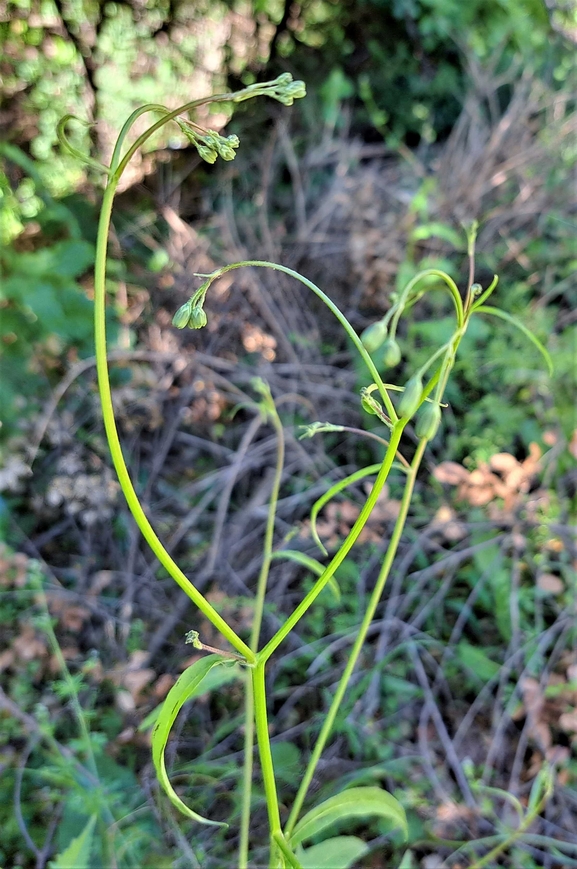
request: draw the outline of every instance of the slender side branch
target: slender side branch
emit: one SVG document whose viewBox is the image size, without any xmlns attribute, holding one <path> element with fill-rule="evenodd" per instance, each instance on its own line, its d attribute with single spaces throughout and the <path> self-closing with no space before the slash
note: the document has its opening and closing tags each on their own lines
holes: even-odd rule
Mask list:
<svg viewBox="0 0 577 869">
<path fill-rule="evenodd" d="M 294 802 L 285 830 L 285 835 L 288 839 L 295 826 L 322 753 L 326 745 L 355 667 L 366 640 L 367 634 L 382 596 L 402 535 L 409 509 L 417 474 L 427 443 L 426 439 L 421 439 L 408 472 L 400 510 L 382 566 L 356 639 L 329 710 L 326 716 Z"/>
</svg>

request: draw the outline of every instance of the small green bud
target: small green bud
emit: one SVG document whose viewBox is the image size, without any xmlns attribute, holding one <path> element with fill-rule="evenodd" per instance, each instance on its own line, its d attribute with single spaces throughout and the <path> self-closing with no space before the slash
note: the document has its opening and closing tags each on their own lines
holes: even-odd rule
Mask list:
<svg viewBox="0 0 577 869">
<path fill-rule="evenodd" d="M 415 413 L 420 405 L 423 388 L 422 378 L 417 374 L 409 379 L 405 386 L 404 391 L 400 399 L 398 412 L 401 418 L 411 418 Z"/>
<path fill-rule="evenodd" d="M 235 159 L 236 155 L 236 151 L 230 146 L 224 142 L 220 142 L 217 146 L 217 150 L 219 155 L 223 160 L 227 161 L 231 161 Z"/>
<path fill-rule="evenodd" d="M 397 341 L 393 338 L 389 337 L 385 342 L 383 348 L 383 364 L 387 367 L 395 367 L 401 361 L 401 351 Z"/>
<path fill-rule="evenodd" d="M 417 437 L 432 440 L 435 436 L 439 427 L 441 419 L 441 409 L 439 404 L 435 402 L 433 403 L 427 403 L 423 410 L 419 415 L 416 425 L 415 430 Z"/>
<path fill-rule="evenodd" d="M 382 345 L 386 339 L 387 335 L 387 328 L 383 321 L 379 320 L 366 328 L 361 335 L 361 341 L 366 350 L 371 354 L 377 351 Z"/>
<path fill-rule="evenodd" d="M 200 305 L 195 305 L 192 309 L 188 323 L 188 327 L 191 329 L 198 329 L 202 328 L 207 325 L 207 316 L 204 310 Z"/>
<path fill-rule="evenodd" d="M 195 143 L 199 155 L 202 159 L 210 164 L 214 164 L 216 160 L 218 155 L 216 150 L 211 147 L 206 146 L 201 144 Z"/>
<path fill-rule="evenodd" d="M 192 309 L 192 306 L 190 300 L 180 307 L 174 315 L 172 319 L 172 323 L 176 328 L 181 329 L 185 328 L 189 321 Z"/>
<path fill-rule="evenodd" d="M 471 296 L 475 297 L 481 294 L 482 290 L 482 288 L 481 284 L 477 283 L 473 283 L 470 288 Z"/>
</svg>

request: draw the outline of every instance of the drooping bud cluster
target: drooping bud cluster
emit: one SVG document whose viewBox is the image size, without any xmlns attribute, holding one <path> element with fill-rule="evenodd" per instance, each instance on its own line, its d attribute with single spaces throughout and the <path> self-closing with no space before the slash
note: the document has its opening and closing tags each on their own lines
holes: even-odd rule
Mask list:
<svg viewBox="0 0 577 869">
<path fill-rule="evenodd" d="M 177 328 L 182 329 L 188 326 L 191 329 L 200 329 L 207 325 L 207 316 L 204 310 L 200 304 L 194 304 L 193 298 L 179 308 L 173 317 L 172 324 Z"/>
<path fill-rule="evenodd" d="M 277 100 L 286 106 L 291 106 L 295 99 L 303 98 L 306 94 L 306 87 L 304 82 L 299 80 L 294 81 L 291 73 L 287 72 L 280 75 L 273 81 L 260 83 L 256 83 L 247 87 L 234 96 L 234 102 L 241 102 L 247 99 L 262 95 L 270 97 Z"/>
<path fill-rule="evenodd" d="M 223 136 L 213 130 L 204 130 L 191 122 L 180 118 L 176 118 L 178 125 L 187 138 L 196 148 L 202 159 L 211 164 L 215 162 L 218 156 L 227 161 L 232 161 L 236 155 L 236 150 L 240 143 L 237 135 Z"/>
</svg>

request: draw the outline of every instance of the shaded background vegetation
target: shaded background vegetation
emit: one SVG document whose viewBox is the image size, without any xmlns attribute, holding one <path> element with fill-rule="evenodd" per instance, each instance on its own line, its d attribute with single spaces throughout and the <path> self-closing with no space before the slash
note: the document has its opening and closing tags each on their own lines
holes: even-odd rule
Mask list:
<svg viewBox="0 0 577 869">
<path fill-rule="evenodd" d="M 209 330 L 183 335 L 170 327 L 171 315 L 197 285 L 193 274 L 244 256 L 269 258 L 299 269 L 333 296 L 359 331 L 388 308 L 388 297 L 424 265 L 444 267 L 463 285 L 468 275 L 462 221 L 480 220 L 477 278 L 485 284 L 499 272 L 499 303 L 533 329 L 554 356 L 555 376 L 549 380 L 531 346 L 504 326 L 477 321 L 454 372 L 442 435 L 431 445 L 403 546 L 359 673 L 314 786 L 327 796 L 348 784 L 381 781 L 400 798 L 410 815 L 412 842 L 404 866 L 466 865 L 471 856 L 449 858 L 461 841 L 470 842 L 515 825 L 506 800 L 487 787 L 500 788 L 525 802 L 538 770 L 556 764 L 556 789 L 538 825 L 502 859 L 510 866 L 577 866 L 577 656 L 575 650 L 575 550 L 570 528 L 575 502 L 576 143 L 574 58 L 577 18 L 572 3 L 415 0 L 286 3 L 90 2 L 1 3 L 0 339 L 2 394 L 0 442 L 0 612 L 1 820 L 0 866 L 41 867 L 64 850 L 92 814 L 99 819 L 90 866 L 230 866 L 234 855 L 241 743 L 239 698 L 231 687 L 207 697 L 182 724 L 171 746 L 173 773 L 187 799 L 204 812 L 233 821 L 226 835 L 175 819 L 156 790 L 150 764 L 150 716 L 188 660 L 183 634 L 196 626 L 206 642 L 218 642 L 143 547 L 109 467 L 96 396 L 91 331 L 92 265 L 100 187 L 98 177 L 58 149 L 56 121 L 68 111 L 94 124 L 70 126 L 77 148 L 106 161 L 116 132 L 132 109 L 147 101 L 177 105 L 193 97 L 289 72 L 307 81 L 309 97 L 289 111 L 274 104 L 241 105 L 228 129 L 241 137 L 240 153 L 232 165 L 207 167 L 174 130 L 162 133 L 131 166 L 115 213 L 109 270 L 110 328 L 116 408 L 133 475 L 153 522 L 184 569 L 241 630 L 248 625 L 274 457 L 274 439 L 249 405 L 255 373 L 269 381 L 287 429 L 288 457 L 277 525 L 278 547 L 292 535 L 304 552 L 313 552 L 307 519 L 311 504 L 331 483 L 379 455 L 372 442 L 344 432 L 302 442 L 298 426 L 318 419 L 371 430 L 357 397 L 365 381 L 335 325 L 316 304 L 280 276 L 237 272 L 208 300 Z M 399 502 L 394 480 L 356 554 L 343 565 L 339 602 L 327 591 L 272 669 L 275 759 L 288 805 L 374 577 Z M 403 330 L 401 383 L 449 328 L 444 304 L 432 296 Z M 266 619 L 273 628 L 313 582 L 299 567 L 283 565 L 274 569 Z M 328 548 L 336 547 L 358 514 L 362 488 L 325 510 L 321 530 Z M 382 867 L 397 859 L 385 828 L 366 829 L 373 850 L 360 866 Z M 254 846 L 262 845 L 263 804 L 256 788 Z M 200 122 L 219 128 L 229 119 L 221 109 Z"/>
</svg>

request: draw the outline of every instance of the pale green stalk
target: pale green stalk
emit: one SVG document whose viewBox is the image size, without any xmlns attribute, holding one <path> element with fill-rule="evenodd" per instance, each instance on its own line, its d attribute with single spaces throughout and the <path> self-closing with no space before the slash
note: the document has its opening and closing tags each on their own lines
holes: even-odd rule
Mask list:
<svg viewBox="0 0 577 869">
<path fill-rule="evenodd" d="M 252 651 L 188 579 L 163 546 L 147 518 L 135 492 L 123 455 L 115 420 L 111 394 L 107 356 L 105 305 L 106 283 L 106 263 L 108 238 L 113 202 L 120 175 L 118 170 L 110 180 L 105 190 L 100 214 L 95 259 L 95 301 L 94 318 L 96 363 L 101 404 L 105 429 L 112 460 L 123 492 L 130 510 L 142 534 L 159 561 L 180 587 L 237 651 L 250 663 L 254 663 L 256 657 Z"/>
<path fill-rule="evenodd" d="M 266 662 L 304 615 L 335 573 L 346 557 L 362 531 L 382 490 L 387 478 L 397 450 L 402 433 L 407 423 L 407 419 L 397 420 L 392 430 L 389 445 L 372 489 L 356 521 L 340 548 L 313 587 L 277 632 L 266 645 L 257 655 L 257 662 Z"/>
<path fill-rule="evenodd" d="M 289 818 L 285 827 L 285 835 L 288 840 L 295 826 L 322 753 L 326 745 L 348 686 L 351 677 L 365 642 L 367 634 L 382 596 L 401 538 L 405 524 L 413 492 L 417 474 L 427 443 L 426 439 L 421 439 L 408 472 L 400 510 L 380 572 L 344 671 L 329 710 L 325 718 L 309 762 L 293 804 Z"/>
<path fill-rule="evenodd" d="M 256 591 L 250 642 L 250 649 L 257 654 L 264 608 L 266 590 L 272 556 L 275 517 L 284 465 L 285 445 L 283 427 L 272 398 L 266 402 L 266 409 L 277 434 L 277 458 L 269 505 L 263 548 L 263 558 Z M 248 859 L 252 782 L 254 735 L 254 692 L 251 672 L 249 671 L 246 678 L 244 751 L 243 786 L 239 850 L 239 869 L 247 869 Z"/>
</svg>

